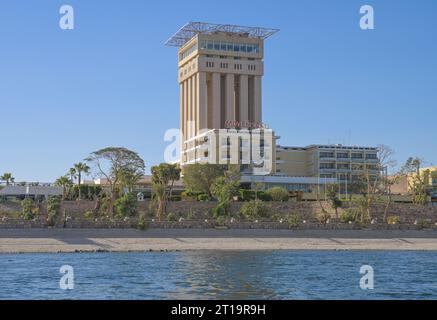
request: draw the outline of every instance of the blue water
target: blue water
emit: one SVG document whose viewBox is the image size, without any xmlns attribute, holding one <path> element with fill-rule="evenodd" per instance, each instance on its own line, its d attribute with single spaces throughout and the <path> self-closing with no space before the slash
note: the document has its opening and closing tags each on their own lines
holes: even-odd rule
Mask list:
<svg viewBox="0 0 437 320">
<path fill-rule="evenodd" d="M 437 252 L 351 252 L 287 251 L 233 252 L 202 251 L 198 252 L 131 253 L 85 253 L 63 254 L 0 254 L 0 299 L 437 299 Z M 58 286 L 61 275 L 59 270 L 62 265 L 71 265 L 74 269 L 74 290 L 63 290 Z M 362 290 L 359 285 L 360 275 L 359 270 L 362 265 L 371 265 L 374 270 L 374 290 Z"/>
</svg>

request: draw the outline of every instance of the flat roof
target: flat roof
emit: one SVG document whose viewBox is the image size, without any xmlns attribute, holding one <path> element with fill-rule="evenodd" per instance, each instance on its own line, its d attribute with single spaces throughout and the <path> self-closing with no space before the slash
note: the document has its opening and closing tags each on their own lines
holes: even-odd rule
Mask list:
<svg viewBox="0 0 437 320">
<path fill-rule="evenodd" d="M 260 27 L 252 27 L 236 25 L 226 24 L 217 24 L 202 22 L 189 22 L 180 29 L 169 39 L 166 41 L 165 45 L 170 46 L 182 47 L 195 36 L 198 34 L 204 34 L 225 33 L 235 35 L 239 35 L 243 37 L 250 38 L 265 39 L 269 37 L 279 31 L 279 29 L 266 28 Z"/>
<path fill-rule="evenodd" d="M 379 149 L 375 147 L 355 146 L 334 145 L 310 145 L 305 147 L 287 146 L 277 145 L 277 149 L 278 148 L 286 150 L 306 150 L 315 148 L 322 149 L 340 149 L 349 150 L 372 151 L 376 151 Z"/>
</svg>

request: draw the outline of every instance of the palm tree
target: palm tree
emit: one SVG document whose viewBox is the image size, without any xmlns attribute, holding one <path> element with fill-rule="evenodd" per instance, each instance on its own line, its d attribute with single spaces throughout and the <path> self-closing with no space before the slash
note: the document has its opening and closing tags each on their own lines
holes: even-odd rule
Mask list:
<svg viewBox="0 0 437 320">
<path fill-rule="evenodd" d="M 66 175 L 63 176 L 59 178 L 55 181 L 55 185 L 59 186 L 63 188 L 63 199 L 65 199 L 67 191 L 67 188 L 72 184 L 70 178 Z"/>
<path fill-rule="evenodd" d="M 74 182 L 75 177 L 76 179 L 76 169 L 74 168 L 70 168 L 68 174 L 69 175 L 71 184 L 75 183 Z"/>
<path fill-rule="evenodd" d="M 4 173 L 0 178 L 1 181 L 5 181 L 7 187 L 10 183 L 14 182 L 14 178 L 11 173 Z"/>
<path fill-rule="evenodd" d="M 82 175 L 82 173 L 86 173 L 85 174 L 89 173 L 90 167 L 84 163 L 80 162 L 75 164 L 74 165 L 74 169 L 77 174 L 78 181 L 79 199 L 80 201 L 81 197 L 81 188 L 80 188 L 82 180 L 81 181 Z"/>
</svg>

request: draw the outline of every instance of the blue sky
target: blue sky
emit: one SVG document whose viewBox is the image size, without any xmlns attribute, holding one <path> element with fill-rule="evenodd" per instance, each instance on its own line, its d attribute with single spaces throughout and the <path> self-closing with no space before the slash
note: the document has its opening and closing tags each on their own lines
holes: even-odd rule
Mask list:
<svg viewBox="0 0 437 320">
<path fill-rule="evenodd" d="M 397 160 L 402 163 L 410 156 L 420 156 L 430 163 L 437 164 L 437 141 L 435 132 L 437 101 L 437 1 L 368 0 L 232 1 L 99 1 L 95 0 L 43 1 L 2 0 L 0 4 L 0 138 L 0 173 L 12 171 L 17 181 L 51 181 L 64 174 L 70 167 L 93 151 L 106 146 L 124 146 L 138 152 L 144 159 L 148 168 L 162 161 L 166 144 L 162 138 L 167 129 L 179 127 L 179 102 L 176 48 L 163 46 L 164 42 L 187 21 L 202 21 L 279 28 L 280 32 L 266 41 L 265 72 L 263 87 L 263 120 L 281 136 L 280 144 L 298 146 L 320 143 L 339 143 L 371 146 L 385 143 L 395 149 Z M 362 31 L 359 27 L 359 7 L 366 3 L 375 8 L 375 31 Z M 68 3 L 75 8 L 75 30 L 66 31 L 59 28 L 59 7 Z"/>
</svg>

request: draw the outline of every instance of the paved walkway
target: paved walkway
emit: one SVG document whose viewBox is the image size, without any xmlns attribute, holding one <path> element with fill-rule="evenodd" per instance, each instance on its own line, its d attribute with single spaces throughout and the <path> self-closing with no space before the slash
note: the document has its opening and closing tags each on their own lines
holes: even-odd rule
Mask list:
<svg viewBox="0 0 437 320">
<path fill-rule="evenodd" d="M 199 250 L 433 250 L 437 250 L 437 231 L 389 230 L 263 230 L 165 229 L 154 229 L 143 231 L 132 229 L 0 229 L 0 253 L 100 251 L 109 251 L 120 252 L 124 251 Z"/>
</svg>

